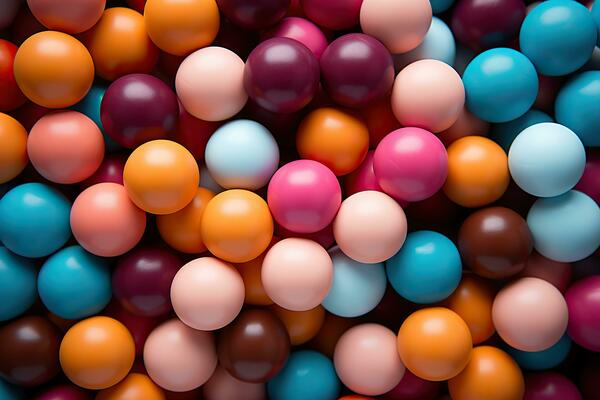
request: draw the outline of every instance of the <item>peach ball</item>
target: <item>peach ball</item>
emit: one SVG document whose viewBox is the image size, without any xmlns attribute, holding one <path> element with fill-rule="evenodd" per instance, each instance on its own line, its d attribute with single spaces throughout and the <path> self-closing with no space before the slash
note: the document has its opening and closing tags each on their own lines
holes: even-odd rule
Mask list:
<svg viewBox="0 0 600 400">
<path fill-rule="evenodd" d="M 0 184 L 6 183 L 20 174 L 26 166 L 28 162 L 27 147 L 27 132 L 20 122 L 6 114 L 0 112 L 0 143 L 3 143 L 0 147 Z"/>
<path fill-rule="evenodd" d="M 31 12 L 38 21 L 48 29 L 62 31 L 69 34 L 75 34 L 83 32 L 95 25 L 102 15 L 106 5 L 106 0 L 26 0 Z"/>
</svg>

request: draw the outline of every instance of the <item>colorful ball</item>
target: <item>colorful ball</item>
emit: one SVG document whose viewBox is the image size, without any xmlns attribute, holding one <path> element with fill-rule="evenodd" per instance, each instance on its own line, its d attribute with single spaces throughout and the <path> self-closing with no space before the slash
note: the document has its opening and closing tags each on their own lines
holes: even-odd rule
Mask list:
<svg viewBox="0 0 600 400">
<path fill-rule="evenodd" d="M 146 400 L 165 400 L 165 395 L 163 390 L 159 387 L 146 375 L 138 373 L 131 373 L 120 382 L 114 386 L 100 391 L 96 396 L 96 400 L 125 400 L 131 398 L 138 398 Z"/>
<path fill-rule="evenodd" d="M 411 373 L 409 370 L 406 370 L 400 383 L 390 391 L 383 395 L 381 399 L 388 400 L 432 400 L 436 399 L 441 385 L 437 382 L 427 381 L 420 378 Z"/>
<path fill-rule="evenodd" d="M 447 10 L 454 4 L 454 0 L 430 0 L 431 7 L 434 14 L 440 14 Z"/>
<path fill-rule="evenodd" d="M 34 303 L 37 298 L 37 269 L 35 264 L 30 260 L 12 253 L 4 247 L 0 247 L 0 321 L 4 321 L 9 320 L 22 314 Z"/>
<path fill-rule="evenodd" d="M 445 63 L 451 66 L 454 64 L 456 53 L 456 46 L 453 34 L 447 24 L 441 19 L 434 17 L 431 20 L 431 24 L 422 42 L 412 50 L 405 53 L 394 55 L 394 61 L 397 71 L 412 63 L 420 60 L 429 59 L 437 60 Z"/>
<path fill-rule="evenodd" d="M 320 305 L 312 309 L 304 311 L 293 311 L 285 309 L 274 304 L 270 309 L 274 312 L 277 317 L 283 322 L 290 338 L 290 342 L 293 347 L 307 342 L 317 335 L 324 322 L 325 314 L 325 309 Z"/>
<path fill-rule="evenodd" d="M 369 150 L 362 163 L 350 174 L 345 178 L 344 182 L 345 186 L 344 187 L 346 195 L 350 196 L 356 193 L 369 190 L 378 191 L 383 191 L 380 187 L 374 172 L 374 150 Z"/>
<path fill-rule="evenodd" d="M 597 306 L 598 299 L 594 295 L 600 287 L 600 277 L 596 276 L 590 276 L 575 283 L 569 288 L 566 294 L 566 299 L 569 311 L 569 335 L 576 343 L 585 348 L 592 351 L 598 351 L 600 348 L 600 342 L 598 332 L 600 332 L 600 319 Z"/>
<path fill-rule="evenodd" d="M 510 147 L 517 136 L 524 130 L 529 127 L 537 124 L 553 122 L 553 120 L 549 115 L 542 111 L 531 109 L 520 117 L 508 122 L 502 123 L 494 124 L 490 132 L 490 137 L 504 149 L 508 153 Z"/>
<path fill-rule="evenodd" d="M 28 163 L 27 146 L 28 137 L 25 128 L 14 118 L 4 113 L 0 113 L 0 142 L 2 142 L 0 149 L 0 184 L 5 183 L 16 177 L 21 173 Z"/>
<path fill-rule="evenodd" d="M 244 282 L 245 290 L 245 304 L 254 305 L 271 305 L 273 302 L 266 293 L 263 285 L 261 276 L 262 266 L 266 252 L 265 250 L 259 257 L 244 263 L 236 264 L 236 266 Z M 274 237 L 271 243 L 272 244 L 276 242 L 276 238 Z"/>
<path fill-rule="evenodd" d="M 69 34 L 74 34 L 83 32 L 91 28 L 100 18 L 106 6 L 106 0 L 77 1 L 69 0 L 27 0 L 29 9 L 38 21 L 48 29 L 62 31 Z"/>
<path fill-rule="evenodd" d="M 547 281 L 557 287 L 561 293 L 565 293 L 571 281 L 572 275 L 572 267 L 570 263 L 565 263 L 556 261 L 549 259 L 534 251 L 526 260 L 525 267 L 519 276 L 524 277 L 536 277 Z"/>
<path fill-rule="evenodd" d="M 332 30 L 341 30 L 351 28 L 358 25 L 361 6 L 363 0 L 332 0 L 325 2 L 318 0 L 300 0 L 302 9 L 309 19 L 319 25 Z"/>
<path fill-rule="evenodd" d="M 524 396 L 524 400 L 582 400 L 582 395 L 578 388 L 574 383 L 564 376 L 555 372 L 545 372 L 528 375 L 526 381 L 526 388 Z"/>
<path fill-rule="evenodd" d="M 180 101 L 179 106 L 180 111 L 178 128 L 171 138 L 185 147 L 190 151 L 196 160 L 200 161 L 204 159 L 206 145 L 212 134 L 218 129 L 221 124 L 220 122 L 210 121 L 205 121 L 197 118 L 186 111 Z"/>
<path fill-rule="evenodd" d="M 249 400 L 264 400 L 266 397 L 266 388 L 264 384 L 260 384 L 250 383 L 239 380 L 228 373 L 223 367 L 219 366 L 208 381 L 203 385 L 202 390 L 203 398 L 207 400 L 235 399 L 242 398 Z"/>
<path fill-rule="evenodd" d="M 27 100 L 19 88 L 15 79 L 14 72 L 14 61 L 18 49 L 16 45 L 4 39 L 0 39 L 0 111 L 10 111 L 19 107 Z M 0 16 L 0 25 L 2 25 L 2 16 Z M 5 4 L 3 5 L 6 7 L 9 5 Z"/>
<path fill-rule="evenodd" d="M 123 172 L 126 160 L 125 156 L 121 154 L 117 155 L 107 155 L 98 168 L 91 176 L 82 183 L 83 187 L 89 187 L 99 183 L 115 183 L 123 186 Z"/>
<path fill-rule="evenodd" d="M 297 17 L 286 17 L 266 34 L 269 37 L 285 37 L 296 40 L 305 45 L 313 53 L 318 61 L 328 45 L 327 39 L 318 26 L 306 19 Z"/>
<path fill-rule="evenodd" d="M 75 385 L 71 384 L 60 384 L 52 387 L 44 391 L 35 398 L 35 400 L 90 400 L 89 392 Z"/>
<path fill-rule="evenodd" d="M 530 370 L 543 370 L 555 368 L 565 360 L 571 350 L 572 342 L 569 336 L 565 333 L 557 343 L 545 350 L 537 352 L 530 352 L 518 350 L 511 347 L 507 348 L 507 351 L 511 356 L 522 368 Z"/>
<path fill-rule="evenodd" d="M 220 11 L 233 23 L 243 28 L 257 30 L 266 28 L 275 24 L 285 16 L 290 6 L 290 0 L 217 0 Z"/>
</svg>

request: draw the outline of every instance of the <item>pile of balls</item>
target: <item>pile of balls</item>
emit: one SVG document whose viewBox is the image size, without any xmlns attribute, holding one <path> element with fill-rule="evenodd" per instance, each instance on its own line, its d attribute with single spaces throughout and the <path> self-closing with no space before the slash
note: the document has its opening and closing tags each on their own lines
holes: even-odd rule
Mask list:
<svg viewBox="0 0 600 400">
<path fill-rule="evenodd" d="M 561 0 L 161 0 L 0 0 L 0 400 L 370 400 L 563 400 L 600 399 L 600 46 L 600 2 Z"/>
</svg>

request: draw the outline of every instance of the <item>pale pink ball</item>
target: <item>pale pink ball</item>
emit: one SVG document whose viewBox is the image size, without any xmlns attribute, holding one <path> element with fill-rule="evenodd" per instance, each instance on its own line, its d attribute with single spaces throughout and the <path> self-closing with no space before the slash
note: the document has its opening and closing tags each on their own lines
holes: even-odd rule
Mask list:
<svg viewBox="0 0 600 400">
<path fill-rule="evenodd" d="M 378 39 L 394 54 L 407 52 L 417 47 L 424 39 L 430 26 L 432 18 L 432 10 L 429 0 L 363 0 L 360 12 L 360 24 L 363 32 Z"/>
<path fill-rule="evenodd" d="M 278 242 L 267 252 L 262 265 L 261 278 L 266 294 L 278 305 L 286 309 L 294 311 L 307 311 L 319 305 L 327 295 L 332 284 L 333 274 L 333 267 L 331 258 L 325 249 L 320 245 L 312 240 L 296 238 L 288 238 Z"/>
<path fill-rule="evenodd" d="M 447 64 L 437 60 L 427 59 L 414 62 L 403 69 L 397 76 L 394 83 L 391 100 L 393 113 L 403 126 L 419 127 L 437 133 L 449 128 L 456 122 L 463 109 L 465 98 L 465 92 L 461 78 L 455 70 Z"/>
<path fill-rule="evenodd" d="M 78 243 L 90 253 L 104 257 L 113 257 L 121 255 L 132 249 L 141 239 L 144 233 L 146 225 L 146 214 L 131 201 L 123 185 L 107 182 L 91 186 L 79 194 L 73 204 L 70 215 L 70 223 L 73 234 Z"/>
<path fill-rule="evenodd" d="M 175 85 L 177 94 L 186 111 L 198 118 L 207 121 L 220 121 L 230 118 L 239 112 L 245 105 L 248 97 L 243 86 L 244 63 L 242 59 L 233 52 L 221 47 L 212 46 L 198 50 L 186 57 L 179 67 L 177 72 Z"/>
<path fill-rule="evenodd" d="M 264 400 L 268 397 L 266 395 L 265 384 L 261 383 L 250 383 L 239 380 L 230 375 L 223 367 L 219 366 L 208 381 L 203 387 L 203 398 L 206 400 L 222 400 L 229 399 L 233 400 L 237 399 L 252 400 Z"/>
<path fill-rule="evenodd" d="M 327 47 L 328 43 L 325 36 L 319 27 L 307 19 L 296 17 L 289 17 L 284 19 L 270 31 L 266 34 L 266 38 L 277 37 L 285 37 L 294 39 L 305 45 L 315 56 L 318 60 L 319 59 Z"/>
<path fill-rule="evenodd" d="M 547 349 L 556 343 L 566 331 L 568 322 L 568 310 L 566 301 L 560 291 L 550 283 L 538 278 L 526 277 L 518 280 L 502 289 L 496 296 L 493 303 L 492 314 L 494 324 L 497 332 L 506 343 L 517 349 L 530 352 L 535 352 Z"/>
<path fill-rule="evenodd" d="M 195 329 L 208 331 L 222 328 L 234 320 L 239 313 L 243 305 L 245 294 L 244 283 L 238 271 L 232 266 L 214 257 L 203 257 L 191 261 L 184 265 L 176 274 L 171 285 L 171 301 L 175 312 L 182 322 Z"/>
<path fill-rule="evenodd" d="M 397 337 L 392 331 L 382 325 L 374 324 L 361 324 L 350 329 L 341 336 L 336 345 L 334 353 L 334 363 L 336 371 L 343 384 L 356 393 L 372 396 L 381 395 L 393 389 L 401 380 L 405 372 L 405 368 L 397 351 Z"/>
<path fill-rule="evenodd" d="M 217 365 L 217 358 L 215 341 L 212 333 L 193 329 L 187 326 L 177 319 L 172 319 L 155 328 L 147 338 L 144 346 L 143 357 L 144 365 L 151 379 L 164 389 L 177 392 L 189 391 L 199 387 L 209 380 Z"/>
<path fill-rule="evenodd" d="M 400 205 L 392 198 L 384 193 L 376 191 L 363 191 L 349 197 L 343 201 L 333 225 L 335 239 L 341 250 L 349 257 L 359 262 L 366 263 L 377 263 L 385 261 L 394 255 L 403 246 L 407 233 L 407 222 L 405 214 Z"/>
</svg>

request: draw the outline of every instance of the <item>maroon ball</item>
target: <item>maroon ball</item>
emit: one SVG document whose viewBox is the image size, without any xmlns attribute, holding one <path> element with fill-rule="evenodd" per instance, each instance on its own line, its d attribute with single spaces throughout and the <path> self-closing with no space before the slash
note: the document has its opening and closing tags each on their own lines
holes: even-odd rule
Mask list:
<svg viewBox="0 0 600 400">
<path fill-rule="evenodd" d="M 326 28 L 334 30 L 341 30 L 351 28 L 359 24 L 360 11 L 363 0 L 301 0 L 302 8 L 307 17 L 317 24 Z"/>
<path fill-rule="evenodd" d="M 104 159 L 100 166 L 92 176 L 85 180 L 82 184 L 85 188 L 99 183 L 103 183 L 107 182 L 120 184 L 123 185 L 123 172 L 127 156 L 118 154 L 120 155 L 110 155 L 105 158 Z"/>
<path fill-rule="evenodd" d="M 290 5 L 290 0 L 217 0 L 219 9 L 230 21 L 239 26 L 244 28 L 257 30 L 266 28 L 273 25 L 283 18 L 286 14 Z"/>
<path fill-rule="evenodd" d="M 569 320 L 568 333 L 572 340 L 581 346 L 589 350 L 600 353 L 600 275 L 593 275 L 580 280 L 571 285 L 567 291 L 565 297 L 568 306 L 569 314 Z"/>
<path fill-rule="evenodd" d="M 525 267 L 518 276 L 521 277 L 534 277 L 542 279 L 552 284 L 563 293 L 566 291 L 571 281 L 573 268 L 571 264 L 556 261 L 549 259 L 534 251 L 530 254 L 525 263 Z"/>
<path fill-rule="evenodd" d="M 279 37 L 266 40 L 257 46 L 250 54 L 246 63 L 244 74 L 244 85 L 249 97 L 262 107 L 270 111 L 278 113 L 291 113 L 299 110 L 308 104 L 317 92 L 319 84 L 319 64 L 313 53 L 304 45 L 293 39 Z"/>
<path fill-rule="evenodd" d="M 35 400 L 92 400 L 90 393 L 74 385 L 68 384 L 64 384 L 62 385 L 58 385 L 44 391 L 35 398 Z"/>
<path fill-rule="evenodd" d="M 181 260 L 174 253 L 162 248 L 151 248 L 147 247 L 135 249 L 120 258 L 112 278 L 114 295 L 124 308 L 136 315 L 154 317 L 164 315 L 172 310 L 170 299 L 170 286 L 175 275 L 182 264 Z"/>
<path fill-rule="evenodd" d="M 580 393 L 575 384 L 561 374 L 553 372 L 546 372 L 533 374 L 526 377 L 526 389 L 524 397 L 524 400 L 581 400 L 582 398 Z"/>
<path fill-rule="evenodd" d="M 171 140 L 175 141 L 187 148 L 198 161 L 204 160 L 204 154 L 206 145 L 211 136 L 221 124 L 221 122 L 204 121 L 193 116 L 186 111 L 180 103 L 179 125 Z"/>
<path fill-rule="evenodd" d="M 134 148 L 148 141 L 158 139 L 164 139 L 175 130 L 178 121 L 179 109 L 177 98 L 172 89 L 159 79 L 153 76 L 145 74 L 131 74 L 122 77 L 113 82 L 105 92 L 101 105 L 101 119 L 104 130 L 116 142 L 126 148 Z"/>
<path fill-rule="evenodd" d="M 342 36 L 331 43 L 324 52 L 320 60 L 322 80 L 326 91 L 335 102 L 343 106 L 354 107 L 361 107 L 382 98 L 391 90 L 394 80 L 394 70 L 393 61 L 390 53 L 382 43 L 370 36 L 359 33 L 354 33 Z"/>
<path fill-rule="evenodd" d="M 145 342 L 147 338 L 154 328 L 160 324 L 161 319 L 157 317 L 148 317 L 136 315 L 128 311 L 117 301 L 112 301 L 105 311 L 105 314 L 121 322 L 130 332 L 134 340 L 136 356 L 142 356 Z"/>
<path fill-rule="evenodd" d="M 436 399 L 440 388 L 440 383 L 438 382 L 427 381 L 420 378 L 411 373 L 410 371 L 406 370 L 405 373 L 400 382 L 394 389 L 382 396 L 382 400 L 432 400 Z"/>
</svg>

